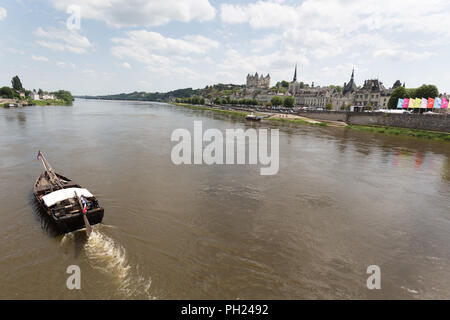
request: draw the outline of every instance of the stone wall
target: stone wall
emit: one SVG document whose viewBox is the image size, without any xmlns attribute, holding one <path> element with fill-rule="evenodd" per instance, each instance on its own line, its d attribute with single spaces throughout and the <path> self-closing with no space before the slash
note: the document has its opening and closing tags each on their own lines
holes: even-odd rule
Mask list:
<svg viewBox="0 0 450 320">
<path fill-rule="evenodd" d="M 309 111 L 307 112 L 298 112 L 299 115 L 318 120 L 339 121 L 343 121 L 349 124 L 362 125 L 374 125 L 398 127 L 433 131 L 450 132 L 450 115 L 432 115 L 410 114 L 392 114 L 380 113 L 358 112 L 341 112 L 319 111 Z"/>
<path fill-rule="evenodd" d="M 298 115 L 306 117 L 317 120 L 340 121 L 347 121 L 347 112 L 329 111 L 299 111 Z"/>
</svg>

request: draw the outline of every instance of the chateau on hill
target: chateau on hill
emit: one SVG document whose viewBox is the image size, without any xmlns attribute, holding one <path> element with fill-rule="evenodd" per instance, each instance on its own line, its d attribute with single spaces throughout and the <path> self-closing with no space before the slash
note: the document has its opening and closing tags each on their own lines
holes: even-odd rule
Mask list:
<svg viewBox="0 0 450 320">
<path fill-rule="evenodd" d="M 260 76 L 259 77 L 257 71 L 254 76 L 247 74 L 246 85 L 248 89 L 270 89 L 270 76 L 268 73 L 265 77 L 262 75 Z"/>
<path fill-rule="evenodd" d="M 255 73 L 254 75 L 248 74 L 246 78 L 246 86 L 245 90 L 237 91 L 233 92 L 230 97 L 232 100 L 255 99 L 264 104 L 269 103 L 274 96 L 279 96 L 283 98 L 287 96 L 294 96 L 296 106 L 306 107 L 316 109 L 325 109 L 340 110 L 361 110 L 369 108 L 374 110 L 387 108 L 388 101 L 393 90 L 402 85 L 398 79 L 391 88 L 386 88 L 383 83 L 377 79 L 373 79 L 365 80 L 363 87 L 358 87 L 355 78 L 355 73 L 353 69 L 352 71 L 349 82 L 345 82 L 341 88 L 334 86 L 315 86 L 314 82 L 310 85 L 298 80 L 300 77 L 297 66 L 295 64 L 294 76 L 286 89 L 279 86 L 270 88 L 270 75 L 265 76 Z"/>
</svg>

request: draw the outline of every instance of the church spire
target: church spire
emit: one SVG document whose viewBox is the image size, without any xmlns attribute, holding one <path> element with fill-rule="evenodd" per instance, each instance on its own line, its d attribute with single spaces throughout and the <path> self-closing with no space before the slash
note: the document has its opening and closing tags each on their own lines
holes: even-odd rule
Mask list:
<svg viewBox="0 0 450 320">
<path fill-rule="evenodd" d="M 354 67 L 352 70 L 351 80 L 354 80 Z"/>
<path fill-rule="evenodd" d="M 297 63 L 295 66 L 295 70 L 294 75 L 293 82 L 296 82 L 297 80 Z"/>
</svg>

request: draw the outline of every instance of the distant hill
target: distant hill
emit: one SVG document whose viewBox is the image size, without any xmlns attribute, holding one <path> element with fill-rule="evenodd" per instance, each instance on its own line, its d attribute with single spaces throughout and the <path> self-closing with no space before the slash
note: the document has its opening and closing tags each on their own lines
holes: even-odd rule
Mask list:
<svg viewBox="0 0 450 320">
<path fill-rule="evenodd" d="M 141 92 L 123 93 L 110 95 L 92 96 L 77 96 L 75 97 L 90 99 L 113 100 L 157 101 L 169 101 L 172 97 L 173 99 L 180 98 L 188 98 L 194 96 L 201 96 L 205 98 L 213 99 L 218 96 L 227 95 L 231 94 L 234 91 L 240 91 L 245 87 L 244 85 L 224 84 L 215 84 L 217 85 L 207 86 L 202 89 L 196 89 L 188 88 L 175 90 L 164 93 L 155 92 L 153 93 Z"/>
</svg>

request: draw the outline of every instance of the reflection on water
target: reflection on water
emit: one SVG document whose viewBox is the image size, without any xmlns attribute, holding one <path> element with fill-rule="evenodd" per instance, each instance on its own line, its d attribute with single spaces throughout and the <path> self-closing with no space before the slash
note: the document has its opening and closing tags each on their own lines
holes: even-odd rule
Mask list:
<svg viewBox="0 0 450 320">
<path fill-rule="evenodd" d="M 444 142 L 325 127 L 301 126 L 268 122 L 254 123 L 220 114 L 153 103 L 90 101 L 77 100 L 73 107 L 50 107 L 0 110 L 0 179 L 2 214 L 0 218 L 0 298 L 97 299 L 232 299 L 385 298 L 450 298 L 450 220 L 448 216 L 450 187 L 450 149 Z M 280 128 L 280 170 L 276 176 L 259 176 L 259 166 L 235 165 L 201 166 L 174 166 L 170 159 L 171 148 L 170 135 L 177 128 L 193 128 L 193 120 L 202 120 L 204 129 L 255 128 Z M 104 223 L 95 226 L 92 236 L 87 240 L 84 230 L 58 236 L 51 223 L 32 200 L 32 185 L 42 169 L 35 157 L 37 150 L 42 150 L 54 169 L 84 186 L 96 195 L 105 210 Z M 82 291 L 68 291 L 65 286 L 68 265 L 79 265 L 82 272 Z M 379 264 L 382 274 L 382 291 L 370 291 L 366 288 L 367 266 Z"/>
</svg>

